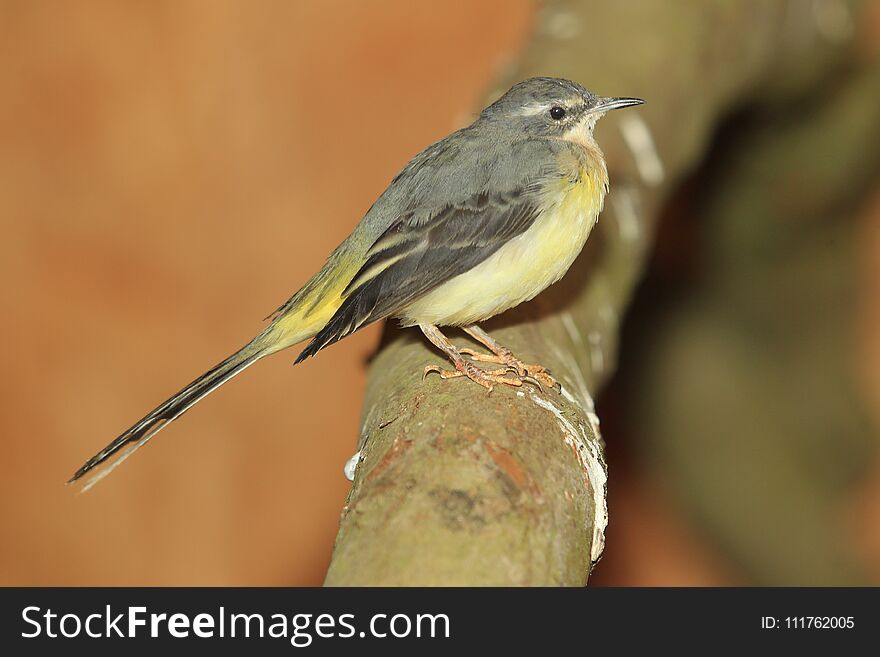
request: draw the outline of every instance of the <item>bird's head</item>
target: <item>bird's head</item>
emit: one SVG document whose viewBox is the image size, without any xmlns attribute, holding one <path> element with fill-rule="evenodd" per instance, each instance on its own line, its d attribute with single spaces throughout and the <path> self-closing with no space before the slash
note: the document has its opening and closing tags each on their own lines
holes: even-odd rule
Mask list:
<svg viewBox="0 0 880 657">
<path fill-rule="evenodd" d="M 640 98 L 603 97 L 593 94 L 577 83 L 564 79 L 545 77 L 529 78 L 517 84 L 481 113 L 479 119 L 521 135 L 564 138 L 579 141 L 592 138 L 592 131 L 597 121 L 608 111 L 644 103 Z"/>
</svg>

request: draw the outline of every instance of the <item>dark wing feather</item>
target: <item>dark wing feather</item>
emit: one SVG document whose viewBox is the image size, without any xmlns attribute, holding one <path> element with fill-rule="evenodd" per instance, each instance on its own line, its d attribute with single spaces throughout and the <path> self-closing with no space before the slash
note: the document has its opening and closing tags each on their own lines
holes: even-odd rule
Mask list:
<svg viewBox="0 0 880 657">
<path fill-rule="evenodd" d="M 434 214 L 411 212 L 400 217 L 380 236 L 367 253 L 367 259 L 344 292 L 345 300 L 327 324 L 301 353 L 295 362 L 301 361 L 367 324 L 391 316 L 411 302 L 456 276 L 468 271 L 490 256 L 511 239 L 525 232 L 533 223 L 540 212 L 526 187 L 504 193 L 483 192 L 461 202 L 444 206 Z"/>
</svg>

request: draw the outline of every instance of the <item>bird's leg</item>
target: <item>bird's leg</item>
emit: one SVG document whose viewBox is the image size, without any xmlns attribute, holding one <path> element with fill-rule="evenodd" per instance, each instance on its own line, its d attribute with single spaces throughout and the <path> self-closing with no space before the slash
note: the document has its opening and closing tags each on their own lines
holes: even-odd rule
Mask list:
<svg viewBox="0 0 880 657">
<path fill-rule="evenodd" d="M 451 360 L 456 370 L 444 370 L 435 365 L 429 365 L 424 368 L 424 376 L 432 372 L 437 372 L 444 379 L 456 378 L 464 376 L 481 385 L 491 392 L 495 384 L 500 384 L 518 387 L 522 385 L 522 377 L 513 377 L 507 368 L 490 371 L 484 370 L 463 358 L 459 351 L 439 330 L 436 326 L 428 324 L 419 324 L 419 327 L 427 338 Z"/>
<path fill-rule="evenodd" d="M 476 324 L 462 328 L 465 332 L 490 350 L 492 354 L 483 354 L 470 349 L 463 349 L 459 350 L 461 354 L 466 354 L 476 361 L 503 364 L 515 372 L 521 377 L 530 377 L 551 388 L 559 387 L 558 383 L 543 366 L 534 364 L 527 364 L 516 358 L 510 350 L 499 343 Z"/>
</svg>

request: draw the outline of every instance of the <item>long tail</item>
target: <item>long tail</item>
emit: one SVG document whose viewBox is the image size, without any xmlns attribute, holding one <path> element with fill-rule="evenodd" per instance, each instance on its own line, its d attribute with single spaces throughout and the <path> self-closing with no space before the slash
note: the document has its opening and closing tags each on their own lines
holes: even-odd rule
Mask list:
<svg viewBox="0 0 880 657">
<path fill-rule="evenodd" d="M 88 490 L 162 429 L 207 395 L 260 359 L 312 337 L 325 326 L 342 302 L 342 292 L 358 267 L 359 259 L 340 247 L 328 259 L 324 267 L 300 290 L 275 312 L 273 321 L 259 336 L 181 390 L 148 414 L 86 462 L 74 474 L 67 483 L 72 483 L 91 473 L 82 490 Z"/>
<path fill-rule="evenodd" d="M 197 402 L 268 353 L 254 341 L 221 362 L 167 400 L 115 439 L 78 469 L 67 483 L 72 483 L 102 465 L 106 465 L 89 479 L 83 487 L 83 491 L 87 490 L 108 474 L 136 450 L 145 444 L 157 433 L 168 424 L 180 416 Z"/>
</svg>

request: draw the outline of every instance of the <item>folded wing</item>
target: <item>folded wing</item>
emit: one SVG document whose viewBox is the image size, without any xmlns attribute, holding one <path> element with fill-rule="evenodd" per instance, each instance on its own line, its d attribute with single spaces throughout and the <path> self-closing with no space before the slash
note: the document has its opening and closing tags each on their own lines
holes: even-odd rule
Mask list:
<svg viewBox="0 0 880 657">
<path fill-rule="evenodd" d="M 345 300 L 331 319 L 296 359 L 296 363 L 314 355 L 323 348 L 370 323 L 391 316 L 419 297 L 457 276 L 468 271 L 489 257 L 510 240 L 524 233 L 534 222 L 540 212 L 532 189 L 528 185 L 501 192 L 482 192 L 459 202 L 441 207 L 434 212 L 412 211 L 399 217 L 376 241 L 367 253 L 366 261 L 351 281 L 343 294 Z"/>
</svg>

